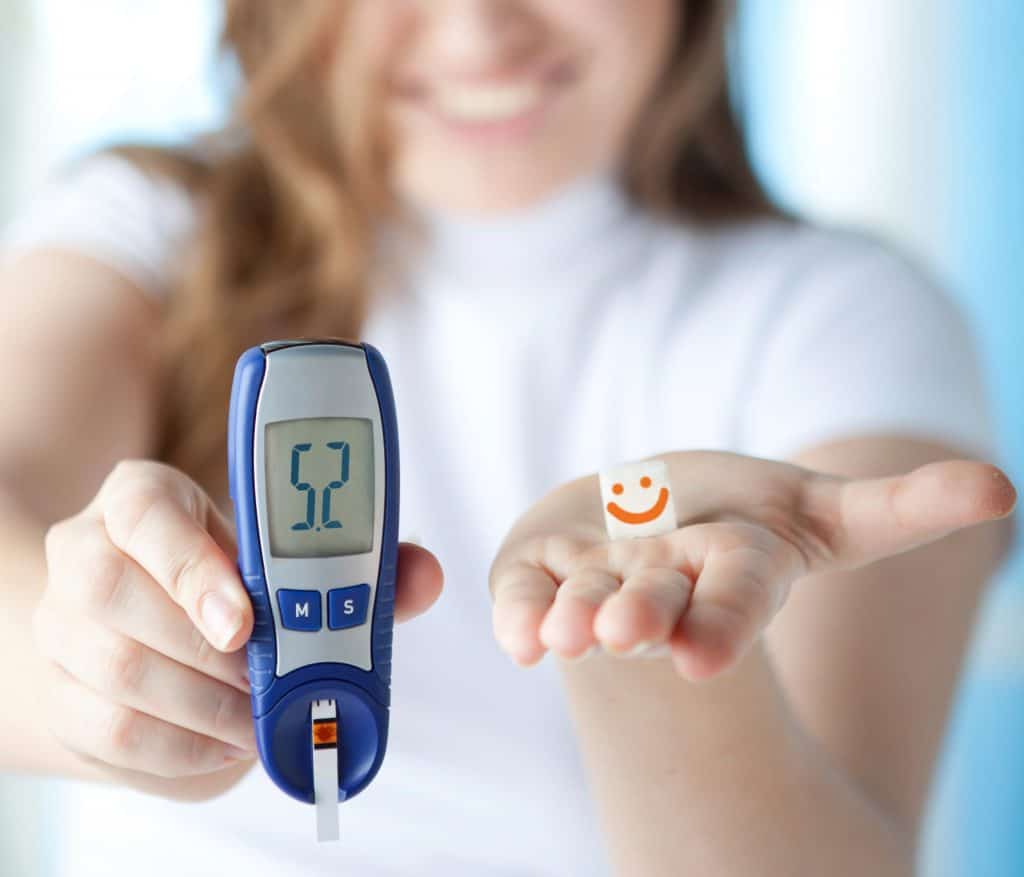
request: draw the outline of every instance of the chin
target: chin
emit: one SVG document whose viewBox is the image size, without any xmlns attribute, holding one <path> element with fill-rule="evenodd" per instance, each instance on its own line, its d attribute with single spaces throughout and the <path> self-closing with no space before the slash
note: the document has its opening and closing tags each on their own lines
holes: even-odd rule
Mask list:
<svg viewBox="0 0 1024 877">
<path fill-rule="evenodd" d="M 484 168 L 459 168 L 455 161 L 445 160 L 443 173 L 436 170 L 432 173 L 398 169 L 395 180 L 396 191 L 401 199 L 430 211 L 475 217 L 488 218 L 524 211 L 545 201 L 579 180 L 586 174 L 583 170 L 564 170 L 541 173 L 535 168 L 525 168 L 519 173 L 512 172 L 508 166 L 495 166 L 489 174 Z"/>
</svg>

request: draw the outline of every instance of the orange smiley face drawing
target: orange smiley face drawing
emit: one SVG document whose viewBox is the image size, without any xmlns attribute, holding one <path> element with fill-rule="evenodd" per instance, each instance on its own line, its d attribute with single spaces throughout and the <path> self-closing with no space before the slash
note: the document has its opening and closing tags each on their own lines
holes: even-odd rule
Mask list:
<svg viewBox="0 0 1024 877">
<path fill-rule="evenodd" d="M 674 500 L 666 463 L 662 460 L 649 459 L 603 469 L 598 473 L 602 510 L 608 535 L 611 540 L 644 538 L 661 535 L 676 529 L 677 520 Z"/>
<path fill-rule="evenodd" d="M 669 488 L 662 486 L 659 491 L 655 503 L 645 510 L 637 512 L 626 510 L 614 501 L 607 502 L 607 512 L 623 523 L 636 525 L 652 522 L 662 515 L 669 501 Z M 646 490 L 650 488 L 652 484 L 651 478 L 645 475 L 639 481 L 640 487 Z M 614 494 L 621 495 L 624 490 L 624 485 L 620 482 L 616 482 L 611 489 Z"/>
</svg>

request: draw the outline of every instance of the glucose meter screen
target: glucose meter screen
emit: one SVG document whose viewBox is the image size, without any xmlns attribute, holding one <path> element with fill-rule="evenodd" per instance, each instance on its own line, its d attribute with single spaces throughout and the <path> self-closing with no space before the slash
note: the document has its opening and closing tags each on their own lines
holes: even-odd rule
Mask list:
<svg viewBox="0 0 1024 877">
<path fill-rule="evenodd" d="M 271 555 L 285 558 L 340 556 L 370 552 L 373 546 L 374 490 L 374 452 L 371 420 L 356 418 L 314 418 L 268 423 L 265 432 L 266 496 Z"/>
</svg>

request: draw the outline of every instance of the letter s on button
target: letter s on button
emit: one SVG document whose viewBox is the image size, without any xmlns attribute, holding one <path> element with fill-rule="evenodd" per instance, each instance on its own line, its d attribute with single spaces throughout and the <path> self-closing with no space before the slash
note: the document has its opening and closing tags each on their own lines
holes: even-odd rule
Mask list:
<svg viewBox="0 0 1024 877">
<path fill-rule="evenodd" d="M 328 627 L 333 630 L 349 629 L 366 623 L 369 609 L 370 597 L 370 590 L 367 582 L 359 585 L 333 589 L 328 592 Z"/>
</svg>

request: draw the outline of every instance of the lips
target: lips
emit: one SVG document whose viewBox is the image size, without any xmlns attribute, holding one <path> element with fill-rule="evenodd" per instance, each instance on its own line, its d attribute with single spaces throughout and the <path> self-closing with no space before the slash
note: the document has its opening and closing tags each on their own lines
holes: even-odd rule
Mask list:
<svg viewBox="0 0 1024 877">
<path fill-rule="evenodd" d="M 417 105 L 450 124 L 458 126 L 499 126 L 538 114 L 555 91 L 577 78 L 576 65 L 565 59 L 555 61 L 535 62 L 513 74 L 506 72 L 499 75 L 418 76 L 414 74 L 396 81 L 395 96 Z"/>
<path fill-rule="evenodd" d="M 543 90 L 539 83 L 532 81 L 509 84 L 475 85 L 450 85 L 433 90 L 431 95 L 433 104 L 437 111 L 453 121 L 477 123 L 506 121 L 526 114 L 538 106 L 543 98 Z"/>
<path fill-rule="evenodd" d="M 632 512 L 624 509 L 613 501 L 608 503 L 606 507 L 609 513 L 622 522 L 630 524 L 640 524 L 652 521 L 659 517 L 666 508 L 670 494 L 666 487 L 661 487 L 655 504 L 645 511 L 639 512 Z"/>
</svg>

